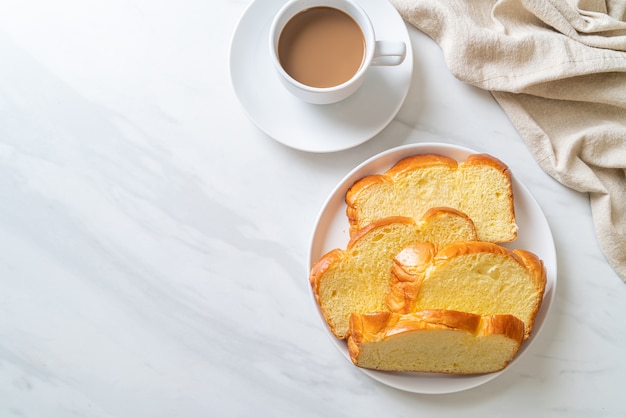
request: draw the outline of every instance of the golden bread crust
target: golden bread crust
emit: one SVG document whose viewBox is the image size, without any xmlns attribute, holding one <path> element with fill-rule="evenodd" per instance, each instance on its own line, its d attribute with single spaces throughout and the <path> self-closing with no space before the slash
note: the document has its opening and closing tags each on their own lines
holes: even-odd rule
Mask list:
<svg viewBox="0 0 626 418">
<path fill-rule="evenodd" d="M 535 254 L 529 251 L 520 249 L 516 249 L 512 251 L 526 267 L 529 270 L 537 288 L 543 296 L 547 283 L 547 273 L 544 262 Z"/>
<path fill-rule="evenodd" d="M 434 264 L 439 264 L 447 262 L 453 258 L 465 255 L 480 253 L 485 253 L 487 252 L 495 254 L 501 254 L 511 256 L 521 263 L 521 260 L 510 250 L 504 247 L 488 242 L 475 241 L 473 242 L 464 242 L 451 244 L 441 249 L 433 260 Z"/>
<path fill-rule="evenodd" d="M 407 157 L 400 160 L 384 174 L 392 179 L 395 179 L 403 176 L 407 173 L 419 169 L 434 166 L 446 166 L 452 169 L 458 169 L 458 161 L 449 157 L 437 154 L 421 154 Z"/>
<path fill-rule="evenodd" d="M 374 186 L 385 183 L 391 186 L 393 183 L 391 178 L 383 174 L 377 174 L 364 177 L 353 184 L 346 193 L 345 200 L 347 205 L 346 214 L 350 227 L 350 236 L 354 235 L 359 230 L 363 228 L 363 226 L 359 227 L 359 224 L 357 216 L 359 207 L 358 196 L 367 189 Z"/>
<path fill-rule="evenodd" d="M 510 171 L 508 166 L 503 162 L 495 157 L 488 154 L 472 154 L 468 156 L 464 164 L 468 166 L 475 165 L 488 165 L 493 167 L 499 170 L 504 173 L 508 176 L 510 176 Z"/>
<path fill-rule="evenodd" d="M 437 207 L 433 207 L 427 210 L 424 214 L 422 218 L 422 222 L 427 222 L 440 216 L 445 215 L 454 215 L 458 217 L 466 220 L 466 222 L 473 224 L 473 221 L 466 214 L 459 210 L 453 208 L 447 207 L 439 206 Z"/>
<path fill-rule="evenodd" d="M 318 291 L 319 283 L 324 274 L 328 269 L 332 265 L 340 262 L 346 256 L 346 252 L 342 250 L 337 248 L 332 250 L 325 254 L 319 259 L 316 262 L 311 269 L 309 279 L 311 285 L 316 299 L 320 304 Z"/>
<path fill-rule="evenodd" d="M 418 243 L 405 248 L 394 257 L 392 267 L 390 278 L 390 291 L 387 297 L 386 302 L 387 307 L 390 311 L 400 313 L 409 313 L 418 295 L 421 284 L 426 272 L 426 268 L 430 265 L 437 252 L 435 246 L 430 243 Z"/>
</svg>

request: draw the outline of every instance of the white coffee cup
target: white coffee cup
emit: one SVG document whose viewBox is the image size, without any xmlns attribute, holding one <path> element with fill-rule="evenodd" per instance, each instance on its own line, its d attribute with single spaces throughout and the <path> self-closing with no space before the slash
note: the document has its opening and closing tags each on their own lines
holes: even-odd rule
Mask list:
<svg viewBox="0 0 626 418">
<path fill-rule="evenodd" d="M 284 86 L 295 96 L 306 102 L 317 104 L 328 104 L 338 102 L 352 95 L 362 84 L 370 66 L 394 66 L 402 63 L 406 54 L 406 45 L 403 41 L 385 40 L 377 40 L 373 26 L 366 12 L 353 0 L 290 0 L 279 10 L 270 27 L 270 56 L 279 77 Z M 314 87 L 303 83 L 293 78 L 282 66 L 278 51 L 281 34 L 288 22 L 294 17 L 300 13 L 316 7 L 326 7 L 336 9 L 345 13 L 355 21 L 362 31 L 364 42 L 364 52 L 360 67 L 347 81 L 328 87 Z"/>
</svg>

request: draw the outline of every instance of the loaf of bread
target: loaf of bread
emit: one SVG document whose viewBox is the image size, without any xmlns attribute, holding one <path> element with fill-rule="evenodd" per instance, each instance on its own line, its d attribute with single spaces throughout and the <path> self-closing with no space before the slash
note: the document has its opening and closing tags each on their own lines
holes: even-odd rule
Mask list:
<svg viewBox="0 0 626 418">
<path fill-rule="evenodd" d="M 450 207 L 458 210 L 470 217 L 475 224 L 479 240 L 498 243 L 514 241 L 517 235 L 511 179 L 508 167 L 496 158 L 485 154 L 472 154 L 462 164 L 451 158 L 436 154 L 425 154 L 408 157 L 401 160 L 383 174 L 367 176 L 355 182 L 346 194 L 347 214 L 352 234 L 375 220 L 392 216 L 403 216 L 420 219 L 430 207 Z"/>
<path fill-rule="evenodd" d="M 426 310 L 403 315 L 387 312 L 383 312 L 359 315 L 355 314 L 350 317 L 350 332 L 347 340 L 350 357 L 355 365 L 365 368 L 388 371 L 403 371 L 472 374 L 496 372 L 503 369 L 515 357 L 522 343 L 524 332 L 524 323 L 513 315 L 496 315 L 482 316 L 474 314 L 449 310 Z"/>
<path fill-rule="evenodd" d="M 465 215 L 453 209 L 445 208 L 431 208 L 418 223 L 411 218 L 399 217 L 392 217 L 379 220 L 364 228 L 351 238 L 345 249 L 335 249 L 322 256 L 313 266 L 310 273 L 310 282 L 316 299 L 324 317 L 334 335 L 342 340 L 347 336 L 350 313 L 365 313 L 386 310 L 386 299 L 390 290 L 391 269 L 394 256 L 404 248 L 414 243 L 429 242 L 436 248 L 453 242 L 476 239 L 476 232 L 472 221 Z"/>
<path fill-rule="evenodd" d="M 399 252 L 393 261 L 389 295 L 387 301 L 387 306 L 392 312 L 405 313 L 430 309 L 445 309 L 462 311 L 480 315 L 511 314 L 522 320 L 526 326 L 524 338 L 528 338 L 532 330 L 535 317 L 541 305 L 546 284 L 546 272 L 542 261 L 535 255 L 525 250 L 510 250 L 492 243 L 478 242 L 461 242 L 451 244 L 439 249 L 428 243 L 411 245 Z"/>
</svg>

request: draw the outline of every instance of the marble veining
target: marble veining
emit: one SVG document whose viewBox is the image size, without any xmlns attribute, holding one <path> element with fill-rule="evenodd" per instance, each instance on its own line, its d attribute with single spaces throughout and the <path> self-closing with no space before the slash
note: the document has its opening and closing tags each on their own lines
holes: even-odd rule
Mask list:
<svg viewBox="0 0 626 418">
<path fill-rule="evenodd" d="M 621 394 L 626 372 L 626 288 L 607 264 L 597 245 L 587 196 L 565 188 L 542 172 L 491 94 L 457 81 L 448 71 L 437 44 L 411 27 L 415 69 L 408 98 L 394 120 L 375 138 L 354 149 L 328 154 L 311 154 L 290 149 L 270 139 L 248 120 L 231 87 L 227 63 L 231 36 L 248 2 L 239 0 L 126 1 L 26 0 L 0 3 L 0 417 L 222 417 L 485 416 L 621 417 L 626 411 Z M 555 239 L 559 272 L 556 299 L 540 338 L 509 371 L 490 383 L 465 392 L 436 396 L 405 393 L 373 381 L 339 354 L 323 331 L 308 288 L 306 259 L 314 222 L 329 192 L 355 165 L 388 148 L 415 142 L 446 142 L 489 152 L 506 162 L 536 198 L 549 222 Z"/>
</svg>

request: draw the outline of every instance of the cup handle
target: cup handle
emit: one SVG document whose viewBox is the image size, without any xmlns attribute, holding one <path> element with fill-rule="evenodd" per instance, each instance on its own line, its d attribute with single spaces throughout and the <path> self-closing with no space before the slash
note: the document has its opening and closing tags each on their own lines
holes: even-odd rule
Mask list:
<svg viewBox="0 0 626 418">
<path fill-rule="evenodd" d="M 371 65 L 378 66 L 395 66 L 399 65 L 403 62 L 406 55 L 406 43 L 399 41 L 376 41 L 376 45 L 373 59 L 372 60 Z"/>
</svg>

